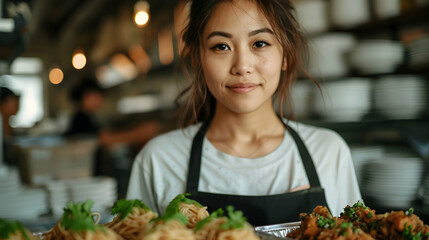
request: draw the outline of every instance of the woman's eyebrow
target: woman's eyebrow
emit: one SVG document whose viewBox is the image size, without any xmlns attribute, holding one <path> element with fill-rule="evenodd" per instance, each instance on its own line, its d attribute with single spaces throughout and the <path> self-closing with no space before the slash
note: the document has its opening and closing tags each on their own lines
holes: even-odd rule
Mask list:
<svg viewBox="0 0 429 240">
<path fill-rule="evenodd" d="M 267 33 L 274 34 L 272 30 L 268 28 L 263 28 L 259 29 L 252 31 L 248 34 L 248 36 L 252 36 L 256 35 L 260 33 Z"/>
<path fill-rule="evenodd" d="M 211 33 L 210 33 L 207 38 L 208 39 L 215 36 L 220 36 L 230 38 L 232 38 L 232 34 L 226 33 L 228 32 L 219 31 L 215 31 Z"/>
<path fill-rule="evenodd" d="M 220 31 L 214 31 L 208 35 L 207 39 L 208 39 L 215 36 L 220 36 L 228 38 L 232 38 L 232 34 L 226 32 Z M 274 34 L 272 30 L 268 28 L 263 28 L 255 30 L 254 30 L 249 33 L 248 35 L 249 37 L 252 36 L 256 35 L 260 33 L 265 33 Z"/>
</svg>

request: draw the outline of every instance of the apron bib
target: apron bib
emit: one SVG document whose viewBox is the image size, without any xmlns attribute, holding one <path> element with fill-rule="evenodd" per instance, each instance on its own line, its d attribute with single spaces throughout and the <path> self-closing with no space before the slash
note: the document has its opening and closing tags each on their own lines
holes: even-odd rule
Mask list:
<svg viewBox="0 0 429 240">
<path fill-rule="evenodd" d="M 311 187 L 307 189 L 299 191 L 287 193 L 272 195 L 250 196 L 221 194 L 198 191 L 203 141 L 210 122 L 204 123 L 195 136 L 193 140 L 190 158 L 186 192 L 191 194 L 190 198 L 199 202 L 203 205 L 208 207 L 209 212 L 215 211 L 219 208 L 225 209 L 226 206 L 231 205 L 237 210 L 241 210 L 249 223 L 254 226 L 258 226 L 299 221 L 299 213 L 311 213 L 317 205 L 327 206 L 324 191 L 321 187 L 318 176 L 311 157 L 304 143 L 296 132 L 282 121 L 285 126 L 289 131 L 297 146 L 301 158 Z"/>
</svg>

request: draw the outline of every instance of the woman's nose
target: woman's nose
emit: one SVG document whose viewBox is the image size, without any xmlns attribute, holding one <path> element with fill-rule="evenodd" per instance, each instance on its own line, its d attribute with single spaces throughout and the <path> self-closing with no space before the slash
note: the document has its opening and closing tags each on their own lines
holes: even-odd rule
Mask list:
<svg viewBox="0 0 429 240">
<path fill-rule="evenodd" d="M 235 52 L 232 65 L 231 68 L 231 74 L 234 75 L 244 75 L 252 73 L 254 69 L 254 62 L 253 64 L 254 58 L 249 49 L 243 49 L 245 48 L 241 49 L 237 49 Z"/>
</svg>

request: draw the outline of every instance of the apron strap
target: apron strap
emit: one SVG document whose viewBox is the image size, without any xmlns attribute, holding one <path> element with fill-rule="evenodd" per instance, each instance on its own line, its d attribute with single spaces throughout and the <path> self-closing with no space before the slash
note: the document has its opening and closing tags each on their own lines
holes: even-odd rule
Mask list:
<svg viewBox="0 0 429 240">
<path fill-rule="evenodd" d="M 198 187 L 199 183 L 201 162 L 202 153 L 204 136 L 210 124 L 211 120 L 203 123 L 193 139 L 188 170 L 188 175 L 186 188 L 186 192 L 190 193 L 194 193 L 198 192 Z M 305 171 L 311 187 L 320 187 L 319 178 L 312 159 L 305 145 L 302 140 L 299 136 L 296 131 L 291 128 L 281 119 L 280 119 L 286 128 L 290 133 L 296 144 L 302 161 L 304 165 Z"/>
<path fill-rule="evenodd" d="M 318 175 L 316 170 L 311 156 L 309 153 L 307 148 L 298 134 L 294 129 L 290 127 L 285 123 L 284 124 L 289 131 L 296 144 L 306 171 L 306 174 L 309 181 L 311 187 L 319 187 L 321 186 L 319 180 Z"/>
<path fill-rule="evenodd" d="M 189 163 L 188 172 L 186 191 L 188 193 L 197 193 L 198 189 L 200 174 L 201 159 L 202 155 L 203 143 L 204 137 L 207 130 L 211 121 L 211 118 L 208 122 L 204 122 L 198 131 L 194 138 L 192 143 L 190 159 Z"/>
</svg>

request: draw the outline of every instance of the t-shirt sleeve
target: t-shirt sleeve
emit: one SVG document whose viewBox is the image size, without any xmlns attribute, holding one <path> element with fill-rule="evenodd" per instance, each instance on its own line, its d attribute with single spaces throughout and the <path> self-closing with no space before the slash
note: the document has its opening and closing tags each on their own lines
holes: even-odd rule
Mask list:
<svg viewBox="0 0 429 240">
<path fill-rule="evenodd" d="M 347 205 L 351 206 L 357 202 L 362 199 L 354 167 L 349 147 L 343 142 L 343 145 L 340 156 L 341 156 L 341 160 L 339 164 L 338 173 L 338 186 L 337 186 L 339 190 L 337 211 L 336 215 L 339 215 Z"/>
<path fill-rule="evenodd" d="M 336 139 L 334 140 L 337 150 L 335 148 L 336 154 L 331 156 L 336 160 L 333 161 L 334 165 L 334 181 L 335 187 L 330 187 L 331 191 L 327 192 L 326 197 L 331 211 L 333 216 L 339 216 L 340 214 L 347 205 L 352 205 L 358 201 L 362 199 L 358 183 L 356 176 L 352 159 L 349 147 L 343 139 L 337 134 L 333 133 Z"/>
<path fill-rule="evenodd" d="M 153 187 L 153 183 L 152 176 L 149 163 L 152 161 L 151 156 L 149 149 L 145 147 L 140 152 L 136 157 L 133 165 L 130 177 L 126 199 L 140 199 L 144 203 L 152 210 L 159 213 L 159 210 L 155 199 Z"/>
</svg>

